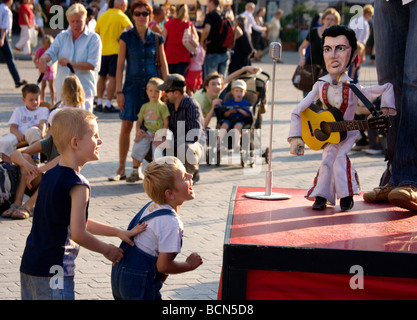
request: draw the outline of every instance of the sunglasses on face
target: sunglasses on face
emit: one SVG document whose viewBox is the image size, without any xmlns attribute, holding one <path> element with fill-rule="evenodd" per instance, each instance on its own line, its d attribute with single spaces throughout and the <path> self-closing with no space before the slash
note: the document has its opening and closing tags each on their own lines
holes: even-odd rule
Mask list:
<svg viewBox="0 0 417 320">
<path fill-rule="evenodd" d="M 138 17 L 142 15 L 144 17 L 145 17 L 149 16 L 149 12 L 147 11 L 139 12 L 141 11 L 136 11 L 132 14 L 136 17 Z"/>
</svg>

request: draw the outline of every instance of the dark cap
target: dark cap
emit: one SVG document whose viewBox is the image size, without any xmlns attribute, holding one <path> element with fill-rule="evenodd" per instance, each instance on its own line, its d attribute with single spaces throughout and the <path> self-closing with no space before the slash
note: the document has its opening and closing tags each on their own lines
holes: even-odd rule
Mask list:
<svg viewBox="0 0 417 320">
<path fill-rule="evenodd" d="M 174 74 L 167 75 L 167 76 L 163 84 L 159 85 L 158 84 L 158 89 L 163 91 L 172 90 L 178 90 L 182 91 L 186 85 L 185 80 L 185 79 L 182 75 L 174 73 Z"/>
</svg>

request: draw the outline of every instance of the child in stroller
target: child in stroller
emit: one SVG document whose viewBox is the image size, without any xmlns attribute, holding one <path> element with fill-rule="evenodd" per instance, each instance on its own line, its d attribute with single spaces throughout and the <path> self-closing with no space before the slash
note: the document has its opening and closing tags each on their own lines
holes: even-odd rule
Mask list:
<svg viewBox="0 0 417 320">
<path fill-rule="evenodd" d="M 220 126 L 218 146 L 221 146 L 226 133 L 229 129 L 233 129 L 234 139 L 234 144 L 233 148 L 235 152 L 240 152 L 241 147 L 240 143 L 242 128 L 246 125 L 251 125 L 252 119 L 251 108 L 252 106 L 250 102 L 244 98 L 247 88 L 246 83 L 242 80 L 236 80 L 232 82 L 231 89 L 232 98 L 226 100 L 223 105 L 226 111 L 223 114 L 223 118 L 219 121 Z"/>
</svg>

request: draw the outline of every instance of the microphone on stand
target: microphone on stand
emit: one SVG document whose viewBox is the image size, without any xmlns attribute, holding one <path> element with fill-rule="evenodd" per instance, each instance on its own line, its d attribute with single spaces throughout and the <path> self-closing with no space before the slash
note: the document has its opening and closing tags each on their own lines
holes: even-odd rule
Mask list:
<svg viewBox="0 0 417 320">
<path fill-rule="evenodd" d="M 281 60 L 282 47 L 280 43 L 276 42 L 272 42 L 270 45 L 269 51 L 270 57 L 273 61 L 275 63 Z"/>
<path fill-rule="evenodd" d="M 280 43 L 276 42 L 271 42 L 269 50 L 270 57 L 274 63 L 273 67 L 272 88 L 271 105 L 270 130 L 269 153 L 269 157 L 268 170 L 266 174 L 266 184 L 264 193 L 260 192 L 250 192 L 245 194 L 245 196 L 255 199 L 264 200 L 279 200 L 288 199 L 292 196 L 280 193 L 273 193 L 272 190 L 272 142 L 273 134 L 274 116 L 275 94 L 275 76 L 276 64 L 281 58 L 282 47 Z"/>
</svg>

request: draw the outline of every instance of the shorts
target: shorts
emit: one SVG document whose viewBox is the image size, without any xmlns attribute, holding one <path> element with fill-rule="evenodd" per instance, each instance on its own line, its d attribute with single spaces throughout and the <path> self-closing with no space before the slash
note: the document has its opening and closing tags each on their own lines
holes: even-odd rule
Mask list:
<svg viewBox="0 0 417 320">
<path fill-rule="evenodd" d="M 117 54 L 113 55 L 101 56 L 101 66 L 100 70 L 98 74 L 101 76 L 107 76 L 115 77 L 116 75 L 117 63 L 117 59 L 118 55 Z"/>
<path fill-rule="evenodd" d="M 228 129 L 232 129 L 234 128 L 236 124 L 241 124 L 243 128 L 247 123 L 247 122 L 243 121 L 245 120 L 234 118 L 230 118 L 232 119 L 223 119 L 220 121 L 220 125 L 224 123 L 228 125 Z"/>
<path fill-rule="evenodd" d="M 202 85 L 203 81 L 203 71 L 201 70 L 190 70 L 187 72 L 186 79 L 186 88 L 189 90 L 196 91 L 200 89 Z"/>
<path fill-rule="evenodd" d="M 5 156 L 10 156 L 11 153 L 15 151 L 18 143 L 18 140 L 15 134 L 9 132 L 4 135 L 0 138 L 0 153 L 7 155 Z M 25 141 L 27 141 L 29 145 L 30 145 L 41 139 L 41 132 L 39 128 L 35 126 L 30 128 L 25 132 Z"/>
<path fill-rule="evenodd" d="M 21 288 L 21 299 L 24 300 L 75 300 L 74 287 L 74 276 L 64 276 L 60 285 L 56 283 L 52 282 L 50 277 L 43 277 L 33 276 L 20 272 Z"/>
<path fill-rule="evenodd" d="M 154 152 L 155 147 L 152 142 L 153 134 L 148 131 L 146 131 L 148 137 L 144 137 L 140 140 L 138 142 L 134 142 L 132 149 L 132 155 L 131 153 L 132 158 L 133 158 L 141 162 L 142 162 L 149 151 L 149 149 L 151 145 L 152 144 L 153 152 Z"/>
</svg>

